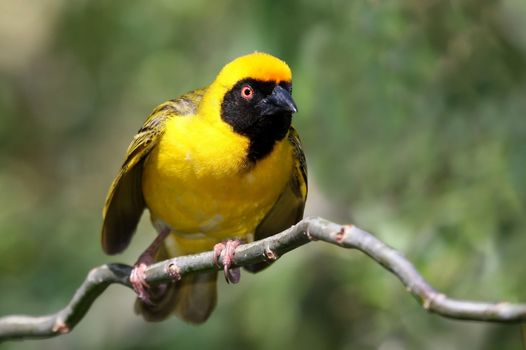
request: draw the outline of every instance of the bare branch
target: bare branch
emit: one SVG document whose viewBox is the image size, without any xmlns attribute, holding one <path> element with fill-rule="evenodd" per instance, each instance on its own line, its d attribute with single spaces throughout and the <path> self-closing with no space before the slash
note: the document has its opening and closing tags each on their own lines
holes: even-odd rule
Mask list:
<svg viewBox="0 0 526 350">
<path fill-rule="evenodd" d="M 0 318 L 0 342 L 9 339 L 47 338 L 62 334 L 69 333 L 78 322 L 82 319 L 98 296 L 111 284 L 116 283 L 130 286 L 128 281 L 131 267 L 123 264 L 109 264 L 92 269 L 67 306 L 58 312 L 51 315 L 38 317 L 19 315 L 8 316 Z"/>
<path fill-rule="evenodd" d="M 344 226 L 319 218 L 307 218 L 287 230 L 263 240 L 239 246 L 236 250 L 234 261 L 235 266 L 242 266 L 263 261 L 274 261 L 287 252 L 311 241 L 320 240 L 340 246 L 360 250 L 394 274 L 427 311 L 449 318 L 480 321 L 518 323 L 526 321 L 526 304 L 516 304 L 505 302 L 493 303 L 451 299 L 431 287 L 404 256 L 369 233 L 355 226 L 348 225 Z M 93 269 L 88 275 L 67 306 L 55 314 L 39 317 L 13 315 L 0 318 L 0 341 L 12 339 L 51 337 L 70 332 L 73 328 L 84 316 L 98 296 L 111 284 L 116 283 L 130 287 L 129 280 L 130 266 L 119 264 L 109 264 Z M 152 264 L 146 271 L 147 281 L 152 284 L 181 278 L 190 273 L 221 268 L 213 263 L 213 251 L 199 254 L 179 257 Z"/>
</svg>

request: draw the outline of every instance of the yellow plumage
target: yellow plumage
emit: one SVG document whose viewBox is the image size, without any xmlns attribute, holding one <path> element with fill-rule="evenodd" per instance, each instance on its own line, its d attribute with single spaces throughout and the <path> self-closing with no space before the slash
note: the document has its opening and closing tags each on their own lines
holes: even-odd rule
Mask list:
<svg viewBox="0 0 526 350">
<path fill-rule="evenodd" d="M 292 100 L 284 102 L 279 98 L 291 96 L 286 91 L 291 82 L 291 71 L 283 61 L 262 52 L 239 57 L 224 67 L 211 85 L 204 89 L 194 91 L 161 105 L 154 110 L 130 145 L 123 167 L 111 186 L 103 213 L 104 219 L 102 235 L 103 248 L 110 254 L 122 251 L 130 241 L 144 207 L 149 209 L 152 223 L 159 231 L 168 228 L 171 233 L 166 239 L 160 258 L 210 250 L 216 244 L 227 239 L 240 239 L 248 241 L 277 233 L 301 219 L 307 192 L 306 167 L 298 136 L 290 124 L 290 109 L 295 111 Z M 188 277 L 178 283 L 173 283 L 151 306 L 138 301 L 138 309 L 149 321 L 165 318 L 172 310 L 190 322 L 204 322 L 215 306 L 216 272 Z M 267 88 L 272 89 L 273 103 L 279 103 L 274 116 L 262 108 L 268 108 L 271 93 L 265 94 Z M 261 269 L 264 265 L 252 266 L 254 271 Z M 253 96 L 248 95 L 246 85 L 252 90 Z M 285 132 L 275 131 L 282 128 Z"/>
<path fill-rule="evenodd" d="M 159 219 L 167 224 L 182 237 L 192 238 L 191 244 L 199 247 L 181 247 L 180 253 L 193 253 L 212 249 L 214 244 L 228 238 L 243 238 L 248 234 L 254 233 L 256 227 L 276 201 L 289 179 L 292 167 L 292 148 L 287 139 L 278 143 L 275 150 L 267 157 L 248 169 L 244 165 L 248 143 L 246 139 L 236 134 L 224 124 L 221 128 L 213 128 L 195 116 L 184 118 L 175 118 L 167 121 L 165 133 L 146 161 L 143 173 L 143 193 L 153 221 Z M 201 140 L 197 145 L 195 139 Z"/>
</svg>

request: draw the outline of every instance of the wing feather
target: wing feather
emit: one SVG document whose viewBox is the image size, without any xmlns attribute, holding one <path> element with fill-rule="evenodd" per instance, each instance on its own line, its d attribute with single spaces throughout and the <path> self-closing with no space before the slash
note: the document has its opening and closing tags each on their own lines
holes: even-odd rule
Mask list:
<svg viewBox="0 0 526 350">
<path fill-rule="evenodd" d="M 142 173 L 144 160 L 156 145 L 164 132 L 164 126 L 167 119 L 173 117 L 194 114 L 205 90 L 199 89 L 184 95 L 177 99 L 170 100 L 160 105 L 152 112 L 134 138 L 128 148 L 125 160 L 118 174 L 110 187 L 103 210 L 102 247 L 107 254 L 115 254 L 124 250 L 130 242 L 142 214 L 146 206 L 142 191 Z"/>
</svg>

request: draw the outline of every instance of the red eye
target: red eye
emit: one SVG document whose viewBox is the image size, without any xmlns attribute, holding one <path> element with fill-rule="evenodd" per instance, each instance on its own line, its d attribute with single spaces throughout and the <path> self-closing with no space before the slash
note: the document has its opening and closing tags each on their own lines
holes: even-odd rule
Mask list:
<svg viewBox="0 0 526 350">
<path fill-rule="evenodd" d="M 250 100 L 252 99 L 254 95 L 254 91 L 252 87 L 249 85 L 244 85 L 241 89 L 241 97 L 242 97 L 246 100 Z"/>
</svg>

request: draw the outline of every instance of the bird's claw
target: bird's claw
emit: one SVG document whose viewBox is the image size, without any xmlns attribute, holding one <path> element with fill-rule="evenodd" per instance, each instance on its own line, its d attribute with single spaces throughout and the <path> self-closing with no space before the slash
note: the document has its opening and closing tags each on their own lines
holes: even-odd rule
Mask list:
<svg viewBox="0 0 526 350">
<path fill-rule="evenodd" d="M 140 256 L 131 271 L 129 279 L 131 284 L 139 299 L 146 304 L 153 305 L 151 297 L 156 297 L 152 294 L 161 293 L 167 288 L 163 287 L 156 288 L 152 291 L 149 284 L 146 281 L 146 276 L 145 271 L 148 266 L 155 262 L 155 256 L 164 240 L 171 231 L 166 228 L 161 230 L 153 241 Z"/>
<path fill-rule="evenodd" d="M 148 290 L 150 286 L 146 281 L 145 271 L 147 267 L 147 264 L 140 262 L 138 262 L 131 271 L 130 276 L 130 282 L 139 299 L 145 303 L 151 304 L 151 302 Z"/>
<path fill-rule="evenodd" d="M 224 250 L 222 262 L 225 278 L 227 283 L 238 283 L 240 279 L 240 268 L 231 268 L 233 262 L 233 258 L 235 254 L 235 249 L 241 244 L 241 240 L 229 240 L 223 243 L 219 243 L 214 246 L 214 263 L 219 266 L 218 260 Z"/>
</svg>

